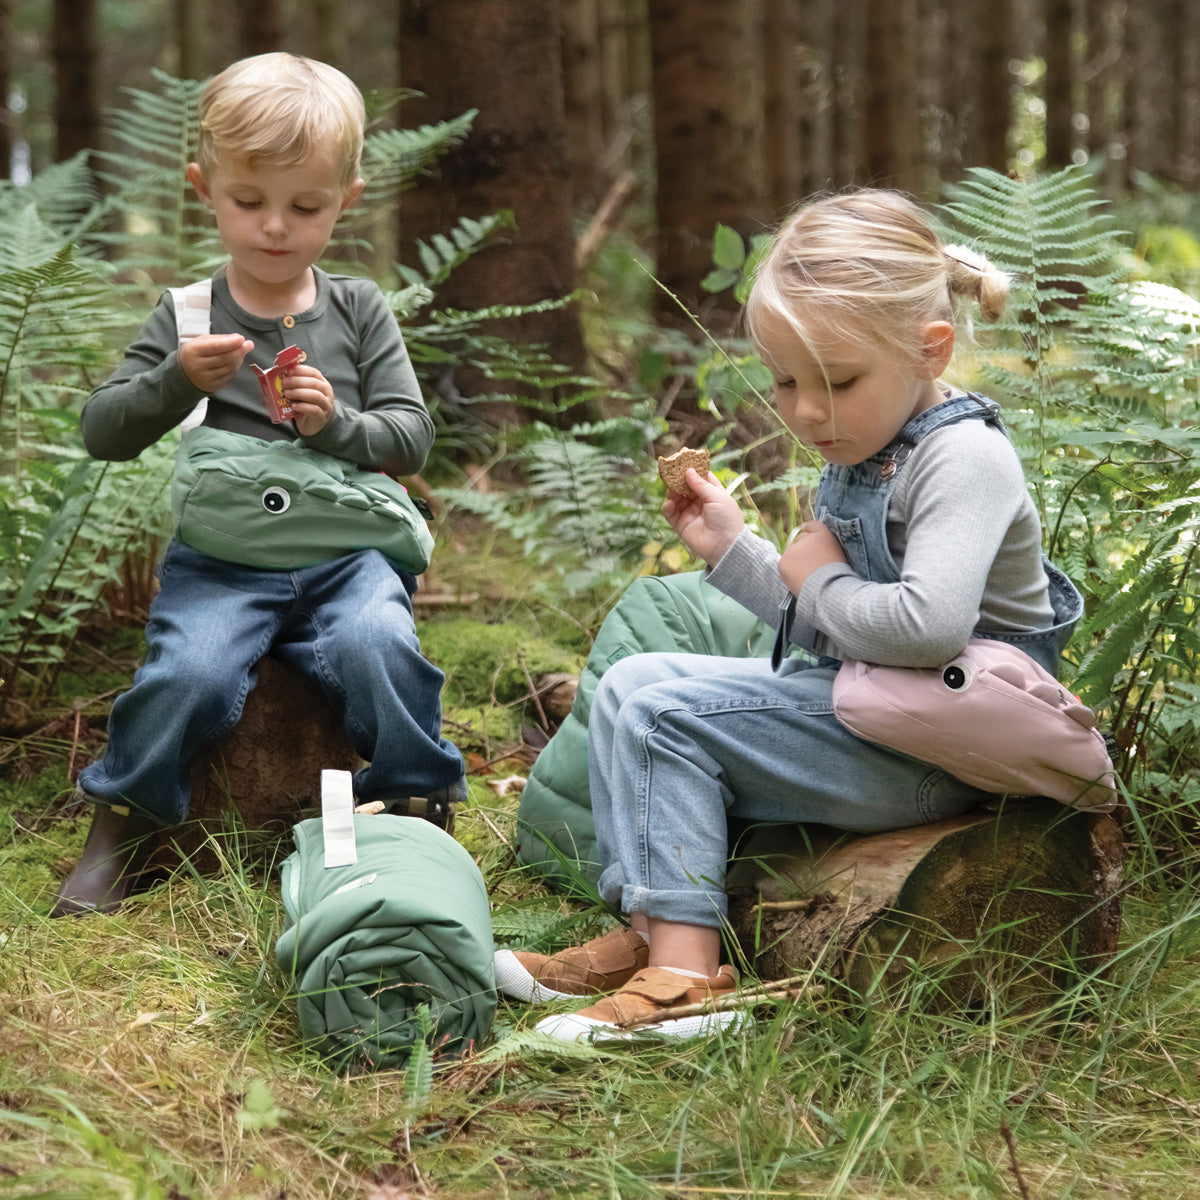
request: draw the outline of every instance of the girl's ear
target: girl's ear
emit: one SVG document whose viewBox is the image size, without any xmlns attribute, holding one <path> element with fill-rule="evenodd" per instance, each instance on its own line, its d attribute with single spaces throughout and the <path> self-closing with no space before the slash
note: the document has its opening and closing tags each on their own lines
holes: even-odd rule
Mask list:
<svg viewBox="0 0 1200 1200">
<path fill-rule="evenodd" d="M 200 200 L 209 208 L 213 207 L 212 195 L 199 163 L 193 162 L 186 167 L 186 178 L 193 188 Z"/>
<path fill-rule="evenodd" d="M 934 321 L 924 327 L 920 352 L 921 375 L 926 378 L 935 379 L 941 375 L 949 364 L 953 352 L 955 337 L 954 325 L 946 321 Z"/>
</svg>

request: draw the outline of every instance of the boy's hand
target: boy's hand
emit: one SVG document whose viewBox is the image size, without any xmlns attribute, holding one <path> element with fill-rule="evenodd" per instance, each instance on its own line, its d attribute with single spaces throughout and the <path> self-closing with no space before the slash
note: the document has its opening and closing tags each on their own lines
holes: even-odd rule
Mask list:
<svg viewBox="0 0 1200 1200">
<path fill-rule="evenodd" d="M 330 421 L 334 411 L 334 397 L 332 387 L 319 370 L 306 364 L 298 364 L 290 369 L 284 379 L 283 394 L 293 410 L 295 427 L 302 437 L 314 436 Z"/>
<path fill-rule="evenodd" d="M 254 344 L 240 334 L 199 335 L 187 341 L 178 349 L 178 361 L 189 381 L 198 389 L 207 395 L 217 391 L 234 378 Z"/>
<path fill-rule="evenodd" d="M 829 528 L 815 519 L 804 524 L 781 556 L 778 567 L 779 576 L 793 594 L 798 594 L 808 577 L 819 568 L 830 563 L 843 563 L 848 562 L 839 541 Z"/>
<path fill-rule="evenodd" d="M 301 362 L 289 371 L 283 379 L 283 398 L 291 405 L 296 429 L 302 438 L 310 438 L 324 429 L 334 412 L 334 387 L 316 368 Z"/>
<path fill-rule="evenodd" d="M 686 496 L 671 494 L 663 505 L 662 514 L 692 553 L 710 565 L 715 565 L 736 539 L 744 526 L 744 517 L 736 502 L 729 496 L 711 471 L 705 479 L 693 468 L 688 468 L 684 477 L 692 492 Z"/>
</svg>

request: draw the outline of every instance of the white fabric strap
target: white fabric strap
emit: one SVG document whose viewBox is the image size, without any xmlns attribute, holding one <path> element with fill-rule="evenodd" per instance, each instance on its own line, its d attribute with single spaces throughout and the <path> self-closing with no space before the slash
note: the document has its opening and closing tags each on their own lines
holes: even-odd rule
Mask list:
<svg viewBox="0 0 1200 1200">
<path fill-rule="evenodd" d="M 324 841 L 324 865 L 326 869 L 354 864 L 358 861 L 354 825 L 354 799 L 351 773 L 347 771 L 324 769 L 321 773 L 322 817 Z"/>
<path fill-rule="evenodd" d="M 212 281 L 209 277 L 186 286 L 169 289 L 174 305 L 179 346 L 198 336 L 208 335 L 211 328 L 211 295 Z M 207 410 L 207 397 L 201 399 L 181 424 L 181 430 L 185 432 L 202 424 Z"/>
</svg>

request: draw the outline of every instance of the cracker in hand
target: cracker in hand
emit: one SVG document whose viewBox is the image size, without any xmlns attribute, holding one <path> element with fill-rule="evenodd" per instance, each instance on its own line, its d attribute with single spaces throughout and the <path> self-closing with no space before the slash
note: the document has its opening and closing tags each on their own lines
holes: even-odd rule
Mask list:
<svg viewBox="0 0 1200 1200">
<path fill-rule="evenodd" d="M 670 494 L 686 497 L 692 493 L 685 479 L 687 468 L 694 468 L 702 478 L 706 478 L 710 472 L 710 456 L 706 449 L 684 448 L 667 457 L 659 456 L 657 460 L 659 473 Z"/>
</svg>

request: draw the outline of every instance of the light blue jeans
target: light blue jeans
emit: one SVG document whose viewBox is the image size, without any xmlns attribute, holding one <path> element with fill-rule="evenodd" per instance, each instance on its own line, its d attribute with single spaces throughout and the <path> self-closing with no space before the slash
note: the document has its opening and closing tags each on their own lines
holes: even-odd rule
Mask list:
<svg viewBox="0 0 1200 1200">
<path fill-rule="evenodd" d="M 773 674 L 768 660 L 647 652 L 623 658 L 608 668 L 597 687 L 589 717 L 589 779 L 602 871 L 598 885 L 602 898 L 628 912 L 704 926 L 722 926 L 727 910 L 723 882 L 729 853 L 728 816 L 770 822 L 812 822 L 852 831 L 871 832 L 928 823 L 965 812 L 989 797 L 937 768 L 855 738 L 833 715 L 831 697 L 835 668 L 810 666 L 793 658 Z"/>
<path fill-rule="evenodd" d="M 112 707 L 106 756 L 80 773 L 80 789 L 101 803 L 127 803 L 169 825 L 185 819 L 190 795 L 190 767 L 199 750 L 234 727 L 254 680 L 253 665 L 269 651 L 317 683 L 343 720 L 355 751 L 370 764 L 354 779 L 357 797 L 419 795 L 454 783 L 464 774 L 460 752 L 440 736 L 442 673 L 420 655 L 409 592 L 416 584 L 375 550 L 362 551 L 296 571 L 262 570 L 223 562 L 173 540 L 159 568 L 161 590 L 152 602 L 145 632 L 148 652 L 131 688 Z"/>
</svg>

